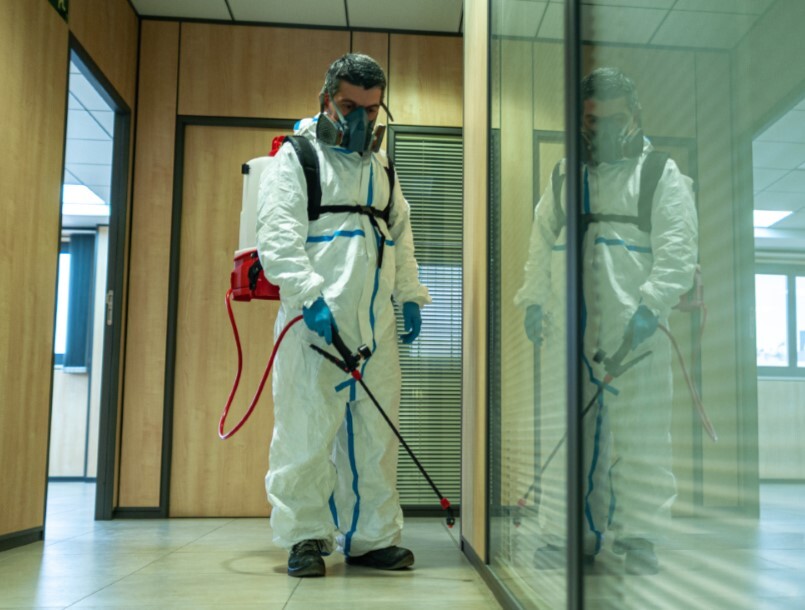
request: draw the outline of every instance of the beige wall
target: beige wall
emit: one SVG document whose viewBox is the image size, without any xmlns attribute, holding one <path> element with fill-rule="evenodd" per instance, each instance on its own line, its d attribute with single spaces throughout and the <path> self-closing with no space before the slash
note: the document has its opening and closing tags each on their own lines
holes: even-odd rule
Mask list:
<svg viewBox="0 0 805 610">
<path fill-rule="evenodd" d="M 192 215 L 190 185 L 185 183 L 181 244 L 171 244 L 175 154 L 193 155 L 189 139 L 184 151 L 174 151 L 177 115 L 261 119 L 297 119 L 318 112 L 318 93 L 330 62 L 351 49 L 372 54 L 388 70 L 388 103 L 398 124 L 462 126 L 461 38 L 326 30 L 307 30 L 252 26 L 236 26 L 144 20 L 140 53 L 139 108 L 131 244 L 130 301 L 127 321 L 129 330 L 126 346 L 119 507 L 148 508 L 160 505 L 168 303 L 168 269 L 172 246 L 182 248 L 179 300 L 181 321 L 191 319 L 200 328 L 216 329 L 207 340 L 220 348 L 214 357 L 219 375 L 197 373 L 204 362 L 193 363 L 193 336 L 177 325 L 177 356 L 175 377 L 171 515 L 262 514 L 267 509 L 260 483 L 237 475 L 244 455 L 253 470 L 265 471 L 270 422 L 257 415 L 239 435 L 224 443 L 214 433 L 235 369 L 235 351 L 222 302 L 235 245 L 225 241 L 214 251 L 215 263 L 201 261 L 196 236 L 221 233 L 220 225 L 232 225 L 228 234 L 237 235 L 237 216 L 216 216 L 224 212 L 223 203 L 208 215 Z M 225 206 L 239 206 L 240 163 L 269 150 L 270 136 L 264 136 L 265 146 L 259 147 L 260 135 L 244 150 L 235 134 L 243 129 L 228 127 L 214 129 L 222 148 L 244 158 L 221 158 L 210 180 L 228 194 Z M 233 503 L 216 502 L 199 486 L 183 482 L 194 477 L 212 489 L 226 489 Z M 246 378 L 233 411 L 245 409 L 256 382 Z M 181 304 L 205 298 L 207 289 L 214 298 L 208 307 L 189 311 Z M 270 390 L 268 386 L 258 407 L 261 414 L 271 414 Z M 197 288 L 197 265 L 205 267 L 204 288 Z M 198 155 L 186 158 L 185 171 L 205 159 Z M 265 364 L 262 352 L 251 359 L 260 371 Z M 261 307 L 253 304 L 236 309 L 238 316 Z M 194 396 L 206 396 L 203 409 L 194 403 Z M 441 62 L 425 61 L 434 52 L 440 53 Z M 194 127 L 193 143 L 205 140 Z M 249 327 L 249 317 L 244 315 L 243 328 Z M 196 228 L 187 234 L 186 222 Z M 222 262 L 224 271 L 212 272 Z"/>
<path fill-rule="evenodd" d="M 4 93 L 0 98 L 0 130 L 6 141 L 0 152 L 0 282 L 9 289 L 0 292 L 0 401 L 0 478 L 4 490 L 0 500 L 0 537 L 43 528 L 46 485 L 54 318 L 59 237 L 59 208 L 63 163 L 68 65 L 68 36 L 71 30 L 131 107 L 134 102 L 133 74 L 137 40 L 137 24 L 127 0 L 104 1 L 102 10 L 90 10 L 88 0 L 70 2 L 71 13 L 69 26 L 45 0 L 0 0 L 0 86 Z"/>
<path fill-rule="evenodd" d="M 463 381 L 461 535 L 481 558 L 485 557 L 487 545 L 486 534 L 486 395 L 487 365 L 486 361 L 487 277 L 487 250 L 488 134 L 487 93 L 488 5 L 487 0 L 466 0 L 465 5 L 464 86 L 464 190 L 465 196 L 464 220 L 463 361 Z"/>
<path fill-rule="evenodd" d="M 805 428 L 805 381 L 792 379 L 761 379 L 758 383 L 758 401 L 760 452 L 760 477 L 766 479 L 790 479 L 802 481 L 805 477 L 805 445 L 802 441 L 802 435 Z"/>
</svg>

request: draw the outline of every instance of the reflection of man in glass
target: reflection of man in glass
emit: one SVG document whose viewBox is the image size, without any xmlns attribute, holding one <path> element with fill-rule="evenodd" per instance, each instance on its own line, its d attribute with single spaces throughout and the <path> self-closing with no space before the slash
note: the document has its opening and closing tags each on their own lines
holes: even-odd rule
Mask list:
<svg viewBox="0 0 805 610">
<path fill-rule="evenodd" d="M 582 249 L 583 279 L 583 403 L 592 405 L 584 417 L 585 483 L 585 556 L 589 563 L 601 549 L 606 529 L 614 534 L 613 551 L 624 554 L 627 573 L 650 574 L 659 570 L 653 544 L 669 523 L 670 508 L 677 492 L 671 468 L 670 424 L 672 392 L 671 347 L 667 337 L 655 332 L 660 324 L 665 325 L 671 309 L 692 284 L 697 257 L 697 219 L 690 179 L 681 174 L 675 162 L 656 152 L 642 133 L 640 106 L 633 81 L 616 68 L 598 68 L 582 81 L 583 186 L 582 215 L 584 230 Z M 525 323 L 529 338 L 542 347 L 542 360 L 547 365 L 565 353 L 564 313 L 565 203 L 555 202 L 566 181 L 562 161 L 536 207 L 522 289 L 517 293 L 516 302 L 526 308 Z M 556 556 L 564 547 L 564 512 L 555 509 L 563 503 L 562 471 L 546 472 L 542 476 L 541 529 L 545 535 L 535 557 L 538 567 L 558 567 Z M 625 354 L 624 363 L 650 350 L 651 354 L 606 385 L 603 378 L 615 369 L 599 361 L 602 350 L 609 357 Z M 543 437 L 543 460 L 555 444 Z M 565 468 L 558 458 L 548 468 Z M 552 377 L 542 374 L 543 385 Z M 641 206 L 641 175 L 644 202 Z"/>
</svg>

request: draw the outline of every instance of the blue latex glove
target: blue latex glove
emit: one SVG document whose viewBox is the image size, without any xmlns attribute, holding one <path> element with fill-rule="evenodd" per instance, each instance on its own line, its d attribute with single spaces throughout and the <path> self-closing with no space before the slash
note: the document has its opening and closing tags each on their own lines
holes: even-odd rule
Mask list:
<svg viewBox="0 0 805 610">
<path fill-rule="evenodd" d="M 525 327 L 526 333 L 530 341 L 539 346 L 542 344 L 542 319 L 543 317 L 541 305 L 531 305 L 527 307 L 525 315 Z"/>
<path fill-rule="evenodd" d="M 323 298 L 319 297 L 310 307 L 303 307 L 302 313 L 304 321 L 310 330 L 323 337 L 329 346 L 332 342 L 332 330 L 335 325 L 335 322 L 332 313 Z"/>
<path fill-rule="evenodd" d="M 658 327 L 658 318 L 653 314 L 649 308 L 644 305 L 640 305 L 633 315 L 626 328 L 627 333 L 631 331 L 632 335 L 632 339 L 631 348 L 634 349 L 641 343 L 653 335 L 656 331 Z"/>
<path fill-rule="evenodd" d="M 404 344 L 411 344 L 418 336 L 420 332 L 422 322 L 421 317 L 420 306 L 415 302 L 405 302 L 402 309 L 403 315 L 404 328 L 407 333 L 400 338 Z"/>
</svg>

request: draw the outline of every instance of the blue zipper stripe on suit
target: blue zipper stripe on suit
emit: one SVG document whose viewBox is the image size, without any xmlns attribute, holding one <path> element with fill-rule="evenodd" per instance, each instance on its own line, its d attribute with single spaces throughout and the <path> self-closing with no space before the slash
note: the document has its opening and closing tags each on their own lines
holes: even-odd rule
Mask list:
<svg viewBox="0 0 805 610">
<path fill-rule="evenodd" d="M 352 538 L 356 530 L 358 521 L 360 514 L 360 506 L 361 500 L 359 490 L 359 478 L 356 465 L 354 441 L 354 428 L 351 407 L 348 401 L 346 411 L 346 419 L 348 442 L 348 455 L 353 478 L 353 483 L 352 488 L 356 498 L 353 513 L 351 526 L 345 537 L 344 554 L 349 557 Z M 356 397 L 354 379 L 350 391 L 350 401 L 354 401 Z"/>
<path fill-rule="evenodd" d="M 339 523 L 337 509 L 335 502 L 334 493 L 331 493 L 329 500 L 329 506 L 333 519 L 336 529 L 339 529 Z"/>
<path fill-rule="evenodd" d="M 333 241 L 337 237 L 345 237 L 349 238 L 354 237 L 365 237 L 364 231 L 360 229 L 351 231 L 346 230 L 342 231 L 336 231 L 330 235 L 309 236 L 306 241 L 309 243 L 313 243 Z"/>
<path fill-rule="evenodd" d="M 598 461 L 600 449 L 600 433 L 603 401 L 600 395 L 598 401 L 599 407 L 597 410 L 595 436 L 593 454 L 589 471 L 587 477 L 588 490 L 585 496 L 585 506 L 584 511 L 589 526 L 596 538 L 595 553 L 597 554 L 600 550 L 603 534 L 597 529 L 590 505 L 589 498 L 594 488 L 593 477 Z M 582 355 L 582 360 L 588 371 L 590 379 L 595 385 L 599 386 L 602 384 L 594 377 L 592 369 L 585 355 Z M 583 336 L 586 329 L 586 305 L 583 300 L 582 305 L 582 319 L 581 323 Z M 582 427 L 584 426 L 582 417 Z"/>
<path fill-rule="evenodd" d="M 631 251 L 650 254 L 652 253 L 651 247 L 639 246 L 631 244 L 627 244 L 624 240 L 616 239 L 609 239 L 602 237 L 596 237 L 594 244 L 601 244 L 609 246 L 622 246 Z"/>
<path fill-rule="evenodd" d="M 344 554 L 349 557 L 352 538 L 356 530 L 360 511 L 360 497 L 358 489 L 358 475 L 354 452 L 354 436 L 351 410 L 348 403 L 347 408 L 347 420 L 349 457 L 353 475 L 353 490 L 356 496 L 356 502 L 351 527 L 345 538 Z M 373 353 L 376 348 L 376 343 L 374 331 L 375 324 L 374 311 L 374 303 L 378 290 L 380 269 L 376 269 L 373 294 L 370 303 L 370 324 L 372 332 Z M 370 173 L 368 199 L 367 206 L 371 206 L 373 202 L 373 169 L 370 163 Z M 356 381 L 352 378 L 350 385 L 350 401 L 354 401 L 356 397 Z M 368 361 L 368 357 L 360 368 L 362 376 Z"/>
</svg>

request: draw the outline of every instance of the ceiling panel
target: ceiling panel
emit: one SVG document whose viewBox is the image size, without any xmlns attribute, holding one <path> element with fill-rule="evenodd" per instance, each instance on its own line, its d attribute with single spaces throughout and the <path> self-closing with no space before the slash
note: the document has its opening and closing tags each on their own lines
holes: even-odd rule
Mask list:
<svg viewBox="0 0 805 610">
<path fill-rule="evenodd" d="M 90 113 L 83 110 L 68 110 L 67 133 L 67 137 L 72 138 L 90 140 L 110 140 L 111 136 L 93 117 Z"/>
<path fill-rule="evenodd" d="M 71 74 L 69 81 L 69 89 L 71 94 L 79 103 L 79 105 L 88 110 L 110 110 L 110 106 L 87 79 L 83 74 Z"/>
<path fill-rule="evenodd" d="M 805 170 L 795 170 L 788 173 L 779 180 L 775 182 L 766 190 L 772 192 L 790 192 L 803 194 L 803 198 L 805 198 Z"/>
<path fill-rule="evenodd" d="M 768 191 L 764 191 L 755 195 L 755 203 L 754 208 L 765 210 L 788 210 L 795 211 L 805 206 L 805 196 L 797 193 L 773 193 Z"/>
<path fill-rule="evenodd" d="M 755 167 L 753 170 L 753 187 L 755 193 L 762 191 L 790 172 L 788 170 L 774 169 L 770 169 Z"/>
<path fill-rule="evenodd" d="M 92 111 L 91 114 L 100 125 L 113 137 L 114 131 L 114 126 L 115 114 L 111 111 Z"/>
<path fill-rule="evenodd" d="M 600 42 L 641 44 L 647 43 L 668 14 L 667 10 L 605 6 L 589 6 L 582 23 L 582 39 Z"/>
<path fill-rule="evenodd" d="M 677 10 L 715 12 L 734 13 L 753 14 L 758 15 L 764 13 L 775 0 L 678 0 L 677 4 L 673 7 Z"/>
<path fill-rule="evenodd" d="M 805 229 L 805 212 L 799 211 L 791 215 L 772 225 L 772 229 Z M 803 244 L 799 244 L 801 249 Z"/>
<path fill-rule="evenodd" d="M 132 4 L 139 15 L 144 16 L 172 17 L 194 19 L 232 20 L 225 0 L 132 0 Z"/>
<path fill-rule="evenodd" d="M 403 2 L 399 0 L 347 0 L 349 26 L 354 27 L 399 30 L 431 31 L 458 33 L 462 19 L 463 0 L 407 0 Z"/>
<path fill-rule="evenodd" d="M 81 184 L 81 181 L 66 168 L 65 169 L 64 176 L 63 180 L 64 184 L 69 184 L 73 185 L 77 184 Z"/>
<path fill-rule="evenodd" d="M 763 141 L 794 142 L 805 142 L 805 111 L 799 110 L 793 110 L 785 115 L 755 139 Z"/>
<path fill-rule="evenodd" d="M 753 144 L 753 167 L 773 169 L 781 169 L 792 170 L 798 167 L 805 162 L 805 143 L 783 143 L 775 142 L 755 141 Z"/>
<path fill-rule="evenodd" d="M 564 14 L 565 10 L 564 5 L 551 2 L 548 6 L 539 28 L 538 37 L 543 39 L 558 40 L 564 39 Z"/>
<path fill-rule="evenodd" d="M 611 6 L 648 8 L 659 9 L 667 9 L 671 8 L 676 0 L 582 0 L 582 5 L 600 5 Z M 582 13 L 584 16 L 587 7 L 583 7 Z"/>
<path fill-rule="evenodd" d="M 112 141 L 96 141 L 68 139 L 66 147 L 66 161 L 71 164 L 75 163 L 82 164 L 110 164 L 112 157 Z"/>
<path fill-rule="evenodd" d="M 535 37 L 549 2 L 538 2 L 530 0 L 503 0 L 496 3 L 497 8 L 492 17 L 493 24 L 492 29 L 493 35 L 498 36 L 525 37 L 530 38 Z"/>
<path fill-rule="evenodd" d="M 67 163 L 66 168 L 74 176 L 78 179 L 79 183 L 89 186 L 109 186 L 111 183 L 111 165 L 82 164 L 78 163 Z"/>
<path fill-rule="evenodd" d="M 298 24 L 322 26 L 346 27 L 347 23 L 344 0 L 295 0 L 291 2 L 287 0 L 229 0 L 229 5 L 236 20 L 241 21 L 256 21 L 276 23 Z"/>
<path fill-rule="evenodd" d="M 757 19 L 757 15 L 698 12 L 672 10 L 652 39 L 652 43 L 671 46 L 702 48 L 715 48 L 732 49 L 750 29 Z"/>
</svg>

